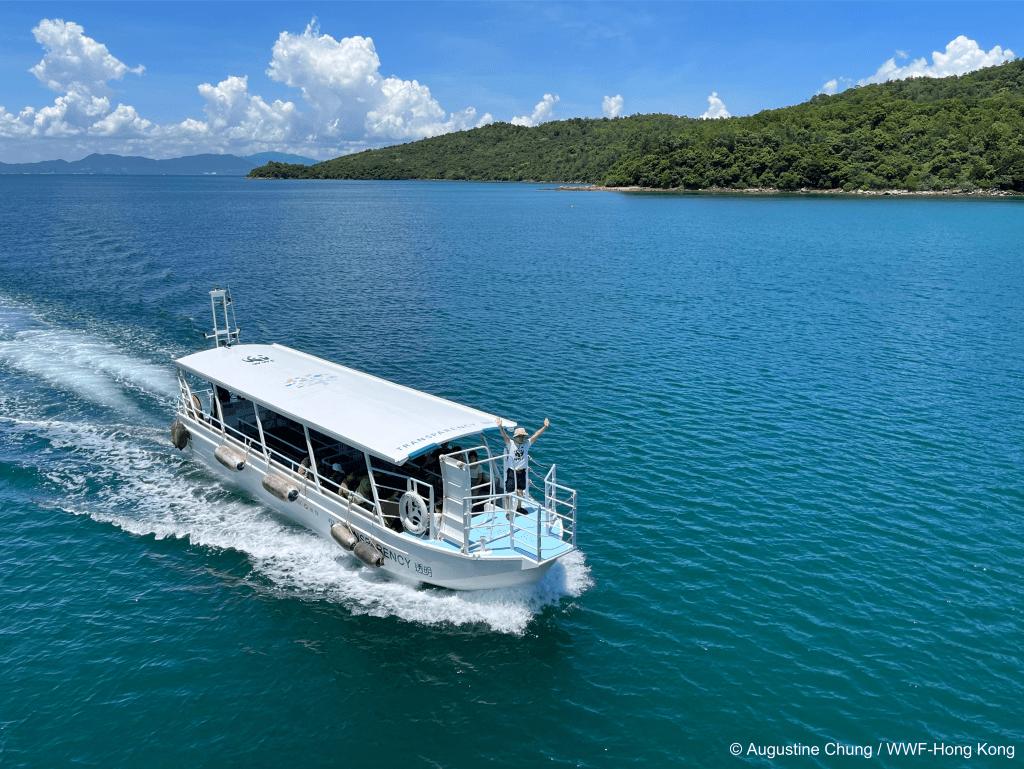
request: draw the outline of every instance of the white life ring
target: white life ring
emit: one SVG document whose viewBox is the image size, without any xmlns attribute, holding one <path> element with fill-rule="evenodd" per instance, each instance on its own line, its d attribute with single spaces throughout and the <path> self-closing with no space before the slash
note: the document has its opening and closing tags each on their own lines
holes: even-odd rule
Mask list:
<svg viewBox="0 0 1024 769">
<path fill-rule="evenodd" d="M 400 499 L 400 519 L 405 529 L 412 534 L 421 535 L 427 530 L 428 522 L 428 512 L 426 503 L 420 495 L 413 491 L 406 491 Z"/>
</svg>

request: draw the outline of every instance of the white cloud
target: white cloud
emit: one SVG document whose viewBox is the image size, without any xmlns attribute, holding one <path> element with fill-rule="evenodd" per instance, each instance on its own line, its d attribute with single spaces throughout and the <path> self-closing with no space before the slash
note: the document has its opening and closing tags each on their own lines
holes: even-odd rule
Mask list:
<svg viewBox="0 0 1024 769">
<path fill-rule="evenodd" d="M 29 70 L 48 88 L 61 93 L 72 92 L 94 94 L 108 97 L 114 94 L 105 84 L 110 80 L 120 79 L 129 72 L 141 75 L 145 67 L 130 68 L 111 55 L 106 46 L 84 35 L 84 28 L 77 24 L 57 19 L 53 20 L 43 19 L 32 31 L 35 38 L 47 51 L 41 62 Z"/>
<path fill-rule="evenodd" d="M 428 88 L 415 80 L 405 81 L 392 77 L 383 81 L 381 92 L 385 98 L 378 108 L 366 113 L 366 129 L 368 134 L 396 139 L 414 140 L 482 126 L 493 122 L 493 117 L 488 113 L 478 120 L 475 108 L 470 107 L 453 114 L 447 121 L 445 111 L 432 97 Z"/>
<path fill-rule="evenodd" d="M 307 128 L 316 134 L 331 137 L 368 137 L 408 141 L 475 127 L 493 122 L 492 115 L 486 114 L 478 120 L 475 108 L 469 107 L 450 116 L 432 96 L 427 85 L 394 77 L 383 78 L 379 73 L 380 61 L 372 39 L 358 36 L 339 40 L 321 33 L 314 20 L 300 36 L 283 31 L 274 46 L 273 57 L 267 74 L 273 79 L 301 89 L 305 101 L 313 110 L 312 124 Z"/>
<path fill-rule="evenodd" d="M 1008 49 L 1004 51 L 998 44 L 987 53 L 978 46 L 977 42 L 961 35 L 947 44 L 945 53 L 934 51 L 932 55 L 933 62 L 930 66 L 925 57 L 914 60 L 904 67 L 897 66 L 894 57 L 883 64 L 873 76 L 858 80 L 858 86 L 916 77 L 929 77 L 938 78 L 968 73 L 986 67 L 1014 60 L 1014 53 Z"/>
<path fill-rule="evenodd" d="M 713 92 L 708 98 L 709 106 L 708 110 L 700 116 L 703 119 L 710 119 L 727 118 L 731 116 L 723 102 L 718 96 L 717 92 Z"/>
<path fill-rule="evenodd" d="M 561 99 L 558 95 L 544 94 L 543 98 L 535 107 L 531 116 L 513 117 L 511 121 L 513 125 L 529 127 L 537 126 L 552 119 L 553 106 Z"/>
<path fill-rule="evenodd" d="M 623 98 L 620 94 L 613 97 L 607 96 L 603 97 L 602 108 L 603 112 L 606 117 L 613 118 L 620 116 L 623 108 Z"/>
<path fill-rule="evenodd" d="M 833 95 L 839 91 L 844 90 L 849 87 L 849 85 L 853 83 L 852 79 L 840 77 L 827 81 L 818 92 L 823 94 Z"/>
<path fill-rule="evenodd" d="M 40 108 L 26 107 L 15 116 L 0 106 L 0 137 L 28 139 L 32 137 L 65 138 L 84 134 L 107 135 L 140 130 L 143 126 L 133 108 L 120 105 L 111 112 L 110 98 L 115 94 L 107 85 L 108 81 L 122 78 L 127 73 L 143 74 L 144 66 L 130 68 L 110 54 L 106 47 L 85 35 L 83 27 L 72 22 L 44 19 L 31 31 L 45 51 L 43 59 L 29 70 L 46 87 L 59 93 L 52 106 Z"/>
<path fill-rule="evenodd" d="M 89 129 L 90 134 L 96 136 L 124 136 L 131 135 L 142 136 L 153 126 L 151 122 L 140 117 L 134 107 L 119 104 L 115 110 L 93 124 Z"/>
<path fill-rule="evenodd" d="M 61 93 L 52 106 L 37 110 L 29 106 L 14 115 L 0 105 L 0 138 L 17 142 L 17 151 L 34 159 L 51 158 L 73 146 L 76 155 L 91 151 L 143 153 L 155 157 L 204 152 L 230 152 L 243 155 L 266 151 L 285 151 L 320 158 L 395 141 L 408 141 L 493 123 L 491 114 L 479 116 L 473 106 L 447 114 L 424 83 L 380 75 L 380 61 L 371 38 L 355 36 L 338 40 L 321 33 L 314 19 L 301 35 L 283 31 L 273 46 L 267 76 L 298 90 L 308 110 L 303 112 L 291 101 L 268 102 L 249 91 L 248 77 L 229 76 L 215 85 L 204 83 L 197 87 L 205 102 L 206 121 L 189 118 L 177 124 L 157 125 L 139 115 L 133 107 L 121 104 L 112 109 L 110 100 L 115 94 L 106 84 L 129 73 L 142 74 L 144 67 L 130 68 L 110 54 L 106 46 L 86 36 L 82 27 L 71 22 L 43 19 L 33 31 L 46 52 L 43 60 L 30 71 L 46 86 Z M 5 141 L 1 146 L 10 157 L 13 144 Z M 42 139 L 64 139 L 63 144 Z"/>
<path fill-rule="evenodd" d="M 904 66 L 897 65 L 896 59 L 908 59 L 908 53 L 898 49 L 896 55 L 881 65 L 874 75 L 856 81 L 859 86 L 917 77 L 927 77 L 938 78 L 964 74 L 986 67 L 1014 60 L 1015 56 L 1012 51 L 997 45 L 986 53 L 975 41 L 961 35 L 948 43 L 944 52 L 934 51 L 931 56 L 933 61 L 930 65 L 925 57 L 914 60 Z M 846 78 L 837 78 L 824 83 L 820 92 L 833 94 L 848 87 L 854 81 Z"/>
</svg>

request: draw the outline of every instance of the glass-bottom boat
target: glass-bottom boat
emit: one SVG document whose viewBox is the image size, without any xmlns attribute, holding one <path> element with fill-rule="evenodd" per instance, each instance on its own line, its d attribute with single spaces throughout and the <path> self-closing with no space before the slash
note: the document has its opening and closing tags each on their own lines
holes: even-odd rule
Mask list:
<svg viewBox="0 0 1024 769">
<path fill-rule="evenodd" d="M 532 462 L 524 493 L 504 493 L 503 446 L 495 416 L 276 344 L 239 344 L 229 290 L 211 292 L 214 347 L 175 360 L 180 390 L 171 442 L 276 511 L 336 543 L 371 568 L 381 568 L 400 577 L 453 589 L 472 590 L 536 583 L 558 559 L 576 549 L 576 491 L 557 483 L 555 466 L 545 469 Z"/>
</svg>

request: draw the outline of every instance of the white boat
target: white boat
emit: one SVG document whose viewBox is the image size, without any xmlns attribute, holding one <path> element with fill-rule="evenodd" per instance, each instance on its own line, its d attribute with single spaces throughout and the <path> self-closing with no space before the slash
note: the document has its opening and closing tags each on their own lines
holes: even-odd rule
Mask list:
<svg viewBox="0 0 1024 769">
<path fill-rule="evenodd" d="M 210 291 L 214 321 L 213 348 L 176 359 L 180 391 L 172 434 L 172 443 L 281 514 L 341 546 L 371 568 L 381 568 L 401 578 L 459 590 L 495 588 L 536 583 L 557 560 L 576 549 L 576 491 L 557 484 L 555 465 L 545 470 L 532 462 L 527 490 L 522 496 L 504 493 L 504 447 L 495 416 L 276 344 L 239 344 L 229 290 Z M 502 420 L 508 430 L 516 423 Z"/>
</svg>

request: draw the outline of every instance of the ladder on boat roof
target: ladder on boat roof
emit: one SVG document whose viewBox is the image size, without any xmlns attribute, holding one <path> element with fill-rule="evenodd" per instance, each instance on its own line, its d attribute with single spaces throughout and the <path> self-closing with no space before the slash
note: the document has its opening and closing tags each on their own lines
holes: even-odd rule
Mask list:
<svg viewBox="0 0 1024 769">
<path fill-rule="evenodd" d="M 230 287 L 222 290 L 216 285 L 214 290 L 209 292 L 211 297 L 211 306 L 213 317 L 213 333 L 203 335 L 207 339 L 214 339 L 216 347 L 230 347 L 233 343 L 237 343 L 241 329 L 237 327 L 230 291 Z M 222 311 L 224 327 L 220 327 L 218 315 L 218 308 Z"/>
</svg>

